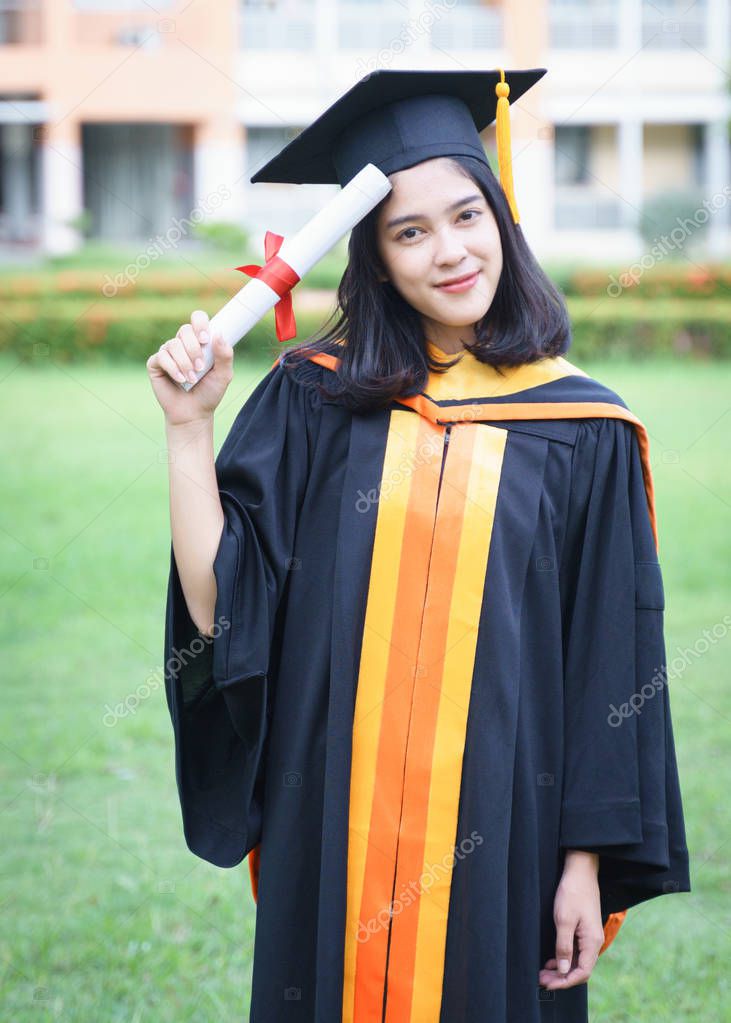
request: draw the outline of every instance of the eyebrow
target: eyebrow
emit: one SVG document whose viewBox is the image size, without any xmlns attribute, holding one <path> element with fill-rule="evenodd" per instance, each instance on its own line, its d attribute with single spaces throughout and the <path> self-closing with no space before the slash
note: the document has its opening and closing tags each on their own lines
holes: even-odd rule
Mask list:
<svg viewBox="0 0 731 1023">
<path fill-rule="evenodd" d="M 428 220 L 427 214 L 410 214 L 387 221 L 386 229 L 390 229 L 408 221 L 419 220 Z M 484 199 L 483 195 L 480 193 L 471 195 L 459 200 L 447 207 L 447 212 L 451 212 L 466 204 L 477 200 Z"/>
</svg>

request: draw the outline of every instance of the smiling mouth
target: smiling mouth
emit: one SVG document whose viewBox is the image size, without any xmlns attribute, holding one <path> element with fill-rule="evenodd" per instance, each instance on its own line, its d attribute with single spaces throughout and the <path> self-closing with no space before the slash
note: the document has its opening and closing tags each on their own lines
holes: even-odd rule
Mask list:
<svg viewBox="0 0 731 1023">
<path fill-rule="evenodd" d="M 481 271 L 475 271 L 473 273 L 460 278 L 437 285 L 435 287 L 441 288 L 452 287 L 465 284 L 473 281 Z"/>
</svg>

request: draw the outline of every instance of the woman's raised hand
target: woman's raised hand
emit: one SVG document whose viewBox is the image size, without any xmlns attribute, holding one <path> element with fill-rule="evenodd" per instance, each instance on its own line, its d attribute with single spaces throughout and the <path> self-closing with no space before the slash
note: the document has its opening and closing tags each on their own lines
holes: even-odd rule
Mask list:
<svg viewBox="0 0 731 1023">
<path fill-rule="evenodd" d="M 233 376 L 233 348 L 225 342 L 220 334 L 211 335 L 208 314 L 201 310 L 196 310 L 191 314 L 190 322 L 181 325 L 175 337 L 163 343 L 157 352 L 149 357 L 146 366 L 153 390 L 169 425 L 180 425 L 210 417 L 220 402 Z M 188 392 L 178 385 L 185 380 L 194 381 L 196 371 L 201 368 L 204 347 L 210 343 L 213 347 L 213 366 Z"/>
</svg>

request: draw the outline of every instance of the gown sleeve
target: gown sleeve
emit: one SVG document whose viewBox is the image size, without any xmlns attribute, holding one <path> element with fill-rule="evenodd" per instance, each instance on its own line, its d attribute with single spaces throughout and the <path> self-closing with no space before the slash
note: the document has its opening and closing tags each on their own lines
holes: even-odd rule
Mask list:
<svg viewBox="0 0 731 1023">
<path fill-rule="evenodd" d="M 225 522 L 213 566 L 217 589 L 212 638 L 200 632 L 191 618 L 184 597 L 171 544 L 166 610 L 164 654 L 166 698 L 174 732 L 176 778 L 186 842 L 191 852 L 220 867 L 236 866 L 260 841 L 261 824 L 262 762 L 270 708 L 277 610 L 290 572 L 298 514 L 306 484 L 318 399 L 313 388 L 300 385 L 278 364 L 259 382 L 238 413 L 214 463 Z"/>
<path fill-rule="evenodd" d="M 564 754 L 560 844 L 563 849 L 583 849 L 599 853 L 599 882 L 603 917 L 662 894 L 690 890 L 688 856 L 671 717 L 664 640 L 664 588 L 648 506 L 636 429 L 624 419 L 600 418 L 580 422 L 573 457 L 566 541 L 562 569 L 566 597 L 564 613 Z"/>
</svg>

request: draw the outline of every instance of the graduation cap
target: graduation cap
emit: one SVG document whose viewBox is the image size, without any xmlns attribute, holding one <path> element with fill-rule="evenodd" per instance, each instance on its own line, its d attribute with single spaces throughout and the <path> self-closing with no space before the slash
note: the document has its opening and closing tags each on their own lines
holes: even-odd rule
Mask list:
<svg viewBox="0 0 731 1023">
<path fill-rule="evenodd" d="M 515 224 L 520 222 L 513 189 L 508 103 L 518 99 L 547 72 L 544 68 L 525 70 L 401 70 L 381 69 L 368 73 L 250 178 L 251 183 L 266 182 L 327 184 L 338 183 L 343 187 L 368 163 L 373 163 L 386 175 L 435 157 L 456 155 L 471 156 L 490 168 L 478 133 L 496 120 L 496 129 L 500 182 L 508 200 Z"/>
</svg>

